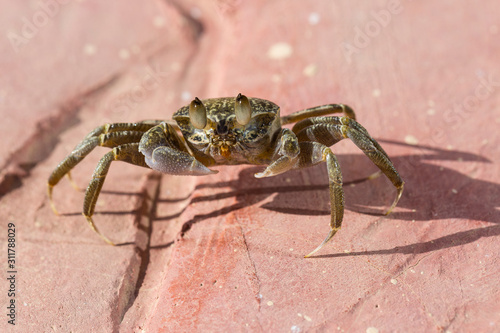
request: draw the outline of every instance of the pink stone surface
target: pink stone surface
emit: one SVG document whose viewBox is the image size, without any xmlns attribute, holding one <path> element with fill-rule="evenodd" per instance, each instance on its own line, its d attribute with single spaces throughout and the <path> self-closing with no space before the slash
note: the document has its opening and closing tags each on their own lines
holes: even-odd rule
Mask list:
<svg viewBox="0 0 500 333">
<path fill-rule="evenodd" d="M 16 326 L 9 325 L 5 314 L 0 323 L 0 331 L 37 332 L 243 332 L 423 332 L 500 332 L 499 198 L 500 194 L 500 73 L 499 10 L 496 1 L 471 2 L 363 1 L 119 1 L 45 1 L 39 2 L 3 2 L 0 23 L 4 38 L 0 43 L 0 106 L 2 139 L 0 143 L 0 241 L 3 254 L 0 304 L 6 313 L 8 303 L 7 223 L 16 225 Z M 353 144 L 345 140 L 333 147 L 343 169 L 346 207 L 342 231 L 313 258 L 302 258 L 327 236 L 330 211 L 326 167 L 322 165 L 266 179 L 252 177 L 263 168 L 252 166 L 220 167 L 218 175 L 203 177 L 179 177 L 159 174 L 123 163 L 113 163 L 96 208 L 95 220 L 101 231 L 121 246 L 108 246 L 89 229 L 80 213 L 84 194 L 74 190 L 65 178 L 54 190 L 54 200 L 62 216 L 53 215 L 46 194 L 46 181 L 52 170 L 91 129 L 104 123 L 169 118 L 176 110 L 196 96 L 201 98 L 235 96 L 238 92 L 275 101 L 283 114 L 325 103 L 351 104 L 359 120 L 384 147 L 407 184 L 402 199 L 391 216 L 381 215 L 396 193 L 386 178 L 365 179 L 378 169 Z M 73 171 L 74 181 L 84 188 L 105 148 L 98 148 Z M 179 234 L 187 225 L 192 226 L 180 240 Z"/>
</svg>

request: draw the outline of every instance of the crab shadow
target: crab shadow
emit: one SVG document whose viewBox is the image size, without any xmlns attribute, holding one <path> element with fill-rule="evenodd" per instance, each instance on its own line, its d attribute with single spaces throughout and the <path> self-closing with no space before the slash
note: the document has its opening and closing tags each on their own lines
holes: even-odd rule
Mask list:
<svg viewBox="0 0 500 333">
<path fill-rule="evenodd" d="M 464 165 L 468 163 L 491 163 L 488 159 L 475 154 L 453 150 L 447 150 L 421 145 L 409 145 L 395 141 L 379 140 L 387 144 L 403 146 L 419 151 L 414 154 L 395 156 L 392 160 L 405 182 L 405 190 L 396 210 L 386 218 L 391 219 L 426 222 L 431 220 L 456 219 L 500 223 L 500 211 L 496 208 L 500 190 L 500 185 L 479 179 L 453 169 L 436 165 L 438 161 L 454 161 Z M 236 198 L 235 204 L 209 212 L 198 214 L 184 223 L 180 235 L 186 232 L 196 223 L 255 205 L 268 210 L 290 214 L 309 216 L 330 216 L 328 180 L 325 164 L 320 164 L 314 167 L 292 171 L 276 176 L 263 179 L 254 179 L 253 174 L 261 171 L 263 167 L 251 167 L 242 169 L 237 179 L 225 182 L 208 182 L 197 185 L 194 190 L 206 193 L 192 198 L 188 203 L 208 202 L 230 198 Z M 346 154 L 338 156 L 344 179 L 345 209 L 365 214 L 381 215 L 394 198 L 396 191 L 390 182 L 383 176 L 372 179 L 368 177 L 378 170 L 368 158 L 362 154 Z M 500 235 L 500 224 L 451 234 L 429 242 L 384 250 L 356 253 L 354 252 L 315 257 L 400 253 L 419 253 L 469 243 L 479 238 Z M 165 221 L 181 216 L 183 211 L 167 216 L 155 216 L 152 222 Z M 162 199 L 160 194 L 158 204 L 189 199 L 190 198 Z"/>
</svg>

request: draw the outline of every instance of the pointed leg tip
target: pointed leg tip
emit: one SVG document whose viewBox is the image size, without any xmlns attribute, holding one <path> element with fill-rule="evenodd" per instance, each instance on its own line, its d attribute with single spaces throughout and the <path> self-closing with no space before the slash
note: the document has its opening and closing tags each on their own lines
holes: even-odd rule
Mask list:
<svg viewBox="0 0 500 333">
<path fill-rule="evenodd" d="M 255 179 L 256 178 L 263 178 L 268 177 L 274 175 L 269 172 L 267 172 L 267 169 L 261 172 L 257 173 L 254 174 Z"/>
<path fill-rule="evenodd" d="M 94 231 L 99 235 L 102 240 L 103 240 L 108 244 L 112 246 L 116 246 L 116 244 L 112 241 L 102 234 L 96 229 Z"/>
<path fill-rule="evenodd" d="M 86 218 L 86 219 L 88 223 L 92 230 L 98 234 L 100 238 L 106 242 L 108 244 L 114 246 L 116 246 L 116 244 L 110 240 L 99 231 L 95 225 L 91 216 L 89 216 L 84 213 L 81 214 Z"/>
<path fill-rule="evenodd" d="M 329 233 L 322 243 L 315 249 L 311 252 L 308 254 L 304 256 L 304 258 L 308 258 L 310 257 L 317 252 L 329 242 L 333 237 L 339 229 L 337 228 L 333 228 L 335 229 L 331 229 Z"/>
<path fill-rule="evenodd" d="M 56 208 L 53 202 L 50 203 L 51 207 L 52 211 L 53 211 L 54 215 L 59 216 L 61 215 Z"/>
<path fill-rule="evenodd" d="M 391 207 L 391 208 L 387 210 L 387 211 L 383 213 L 384 216 L 388 216 L 393 210 L 394 208 Z"/>
<path fill-rule="evenodd" d="M 309 258 L 317 251 L 312 251 L 312 252 L 306 255 L 304 255 L 304 258 Z"/>
<path fill-rule="evenodd" d="M 322 242 L 318 247 L 308 254 L 304 256 L 304 258 L 308 258 L 315 254 L 317 252 L 329 241 L 325 239 L 326 240 Z"/>
<path fill-rule="evenodd" d="M 56 216 L 60 216 L 61 215 L 56 208 L 53 202 L 52 201 L 51 199 L 50 201 L 50 205 L 53 212 Z"/>
<path fill-rule="evenodd" d="M 384 213 L 382 214 L 385 216 L 389 215 L 395 208 L 399 200 L 399 196 L 393 203 L 389 209 Z"/>
<path fill-rule="evenodd" d="M 110 245 L 115 246 L 116 246 L 116 244 L 103 235 L 100 235 L 103 240 Z"/>
<path fill-rule="evenodd" d="M 48 183 L 48 187 L 47 192 L 50 204 L 52 210 L 55 215 L 60 216 L 60 214 L 56 208 L 52 198 L 52 192 L 53 186 L 49 184 Z"/>
<path fill-rule="evenodd" d="M 404 182 L 403 182 L 400 187 L 397 188 L 397 195 L 391 207 L 383 214 L 387 216 L 388 215 L 394 210 L 398 203 L 402 195 L 404 187 Z"/>
</svg>

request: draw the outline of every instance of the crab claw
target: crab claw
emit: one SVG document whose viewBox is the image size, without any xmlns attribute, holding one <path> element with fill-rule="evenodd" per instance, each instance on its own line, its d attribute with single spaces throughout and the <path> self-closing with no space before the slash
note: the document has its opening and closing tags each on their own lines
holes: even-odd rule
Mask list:
<svg viewBox="0 0 500 333">
<path fill-rule="evenodd" d="M 164 173 L 176 175 L 205 175 L 217 173 L 218 171 L 211 170 L 186 152 L 165 146 L 161 146 L 156 148 L 155 148 L 150 157 L 145 154 L 145 161 L 147 165 L 153 169 Z"/>
</svg>

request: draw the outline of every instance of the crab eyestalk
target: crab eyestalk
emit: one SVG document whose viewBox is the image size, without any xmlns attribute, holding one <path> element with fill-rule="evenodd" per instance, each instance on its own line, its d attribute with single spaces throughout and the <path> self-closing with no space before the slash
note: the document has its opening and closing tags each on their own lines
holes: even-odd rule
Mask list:
<svg viewBox="0 0 500 333">
<path fill-rule="evenodd" d="M 195 97 L 195 99 L 190 103 L 189 108 L 189 114 L 191 123 L 194 127 L 198 129 L 202 129 L 206 127 L 207 121 L 207 113 L 206 108 L 203 104 L 198 98 L 199 97 Z"/>
<path fill-rule="evenodd" d="M 235 100 L 235 113 L 237 122 L 242 125 L 245 125 L 249 123 L 251 118 L 252 113 L 252 109 L 249 101 L 247 97 L 246 96 L 239 93 Z"/>
</svg>

